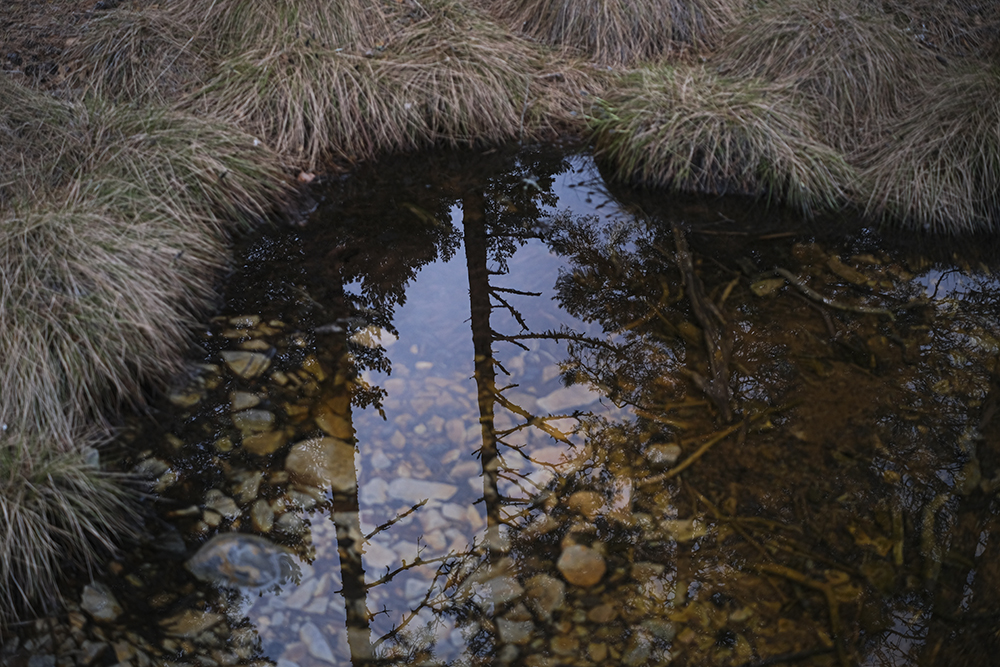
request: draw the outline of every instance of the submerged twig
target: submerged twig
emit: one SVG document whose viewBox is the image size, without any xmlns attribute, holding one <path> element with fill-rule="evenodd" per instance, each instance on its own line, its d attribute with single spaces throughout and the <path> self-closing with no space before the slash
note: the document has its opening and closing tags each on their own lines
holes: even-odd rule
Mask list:
<svg viewBox="0 0 1000 667">
<path fill-rule="evenodd" d="M 864 306 L 857 306 L 843 303 L 829 298 L 823 295 L 809 287 L 799 278 L 786 269 L 776 267 L 775 272 L 787 280 L 804 294 L 808 297 L 832 308 L 840 310 L 865 314 L 872 314 L 885 316 L 894 321 L 896 316 L 887 309 Z"/>
</svg>

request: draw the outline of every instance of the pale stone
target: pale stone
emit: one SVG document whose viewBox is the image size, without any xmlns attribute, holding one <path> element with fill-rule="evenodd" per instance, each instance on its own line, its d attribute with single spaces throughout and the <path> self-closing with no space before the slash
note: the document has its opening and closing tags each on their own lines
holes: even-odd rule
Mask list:
<svg viewBox="0 0 1000 667">
<path fill-rule="evenodd" d="M 122 614 L 123 610 L 110 589 L 105 585 L 99 582 L 93 582 L 84 587 L 82 596 L 81 607 L 91 615 L 97 622 L 113 622 Z"/>
<path fill-rule="evenodd" d="M 388 494 L 392 498 L 412 503 L 417 503 L 424 499 L 445 501 L 450 499 L 458 490 L 455 485 L 408 478 L 398 478 L 389 483 Z"/>
<path fill-rule="evenodd" d="M 567 581 L 572 584 L 583 587 L 588 587 L 594 585 L 600 581 L 606 570 L 606 565 L 602 556 L 594 550 L 588 547 L 574 544 L 567 547 L 563 550 L 557 563 L 557 567 Z"/>
<path fill-rule="evenodd" d="M 181 390 L 170 393 L 168 398 L 172 404 L 180 408 L 188 408 L 198 404 L 205 396 L 202 391 L 195 389 L 189 390 Z"/>
<path fill-rule="evenodd" d="M 375 478 L 360 488 L 359 497 L 359 501 L 364 505 L 380 505 L 385 504 L 387 497 L 388 484 L 383 478 Z"/>
<path fill-rule="evenodd" d="M 556 390 L 544 397 L 537 400 L 537 406 L 551 415 L 572 409 L 585 407 L 598 400 L 602 396 L 599 392 L 592 390 L 588 385 L 577 384 L 569 387 L 563 387 Z"/>
<path fill-rule="evenodd" d="M 626 667 L 634 667 L 646 663 L 650 656 L 652 649 L 652 644 L 650 638 L 643 632 L 638 632 L 633 634 L 628 647 L 622 657 L 620 663 Z"/>
<path fill-rule="evenodd" d="M 241 504 L 248 504 L 257 498 L 263 478 L 263 472 L 259 471 L 243 471 L 233 474 L 231 479 L 234 483 L 232 490 Z"/>
<path fill-rule="evenodd" d="M 444 528 L 449 525 L 448 521 L 444 518 L 438 510 L 425 508 L 417 514 L 424 531 L 431 531 Z"/>
<path fill-rule="evenodd" d="M 327 406 L 320 410 L 315 419 L 316 425 L 322 430 L 329 435 L 344 440 L 350 440 L 354 435 L 354 429 L 349 419 L 332 411 Z"/>
<path fill-rule="evenodd" d="M 364 545 L 364 561 L 367 573 L 377 575 L 397 562 L 399 558 L 396 552 L 377 542 L 371 541 Z"/>
<path fill-rule="evenodd" d="M 514 577 L 506 575 L 493 578 L 489 580 L 490 587 L 494 605 L 499 606 L 504 605 L 520 597 L 525 591 Z"/>
<path fill-rule="evenodd" d="M 228 322 L 234 327 L 238 329 L 250 329 L 258 325 L 261 321 L 260 315 L 252 314 L 250 315 L 243 315 L 231 317 Z"/>
<path fill-rule="evenodd" d="M 286 441 L 287 437 L 284 431 L 277 430 L 261 433 L 257 433 L 244 436 L 241 443 L 244 450 L 252 454 L 259 456 L 266 456 L 274 453 L 283 447 Z"/>
<path fill-rule="evenodd" d="M 251 518 L 254 529 L 260 532 L 265 533 L 270 532 L 274 524 L 274 511 L 266 500 L 260 499 L 253 503 L 251 510 Z"/>
<path fill-rule="evenodd" d="M 464 423 L 461 419 L 451 419 L 446 422 L 445 427 L 446 437 L 455 445 L 461 445 L 465 443 L 466 437 L 466 427 Z"/>
<path fill-rule="evenodd" d="M 257 377 L 269 367 L 271 362 L 270 358 L 266 355 L 258 352 L 246 351 L 224 351 L 219 354 L 223 360 L 233 373 L 244 379 L 251 379 Z"/>
<path fill-rule="evenodd" d="M 303 441 L 293 445 L 285 461 L 285 467 L 295 481 L 317 487 L 332 487 L 333 491 L 348 492 L 354 489 L 356 475 L 354 465 L 355 448 L 353 444 L 331 437 L 324 437 Z"/>
<path fill-rule="evenodd" d="M 275 418 L 274 414 L 269 411 L 258 409 L 249 409 L 242 411 L 233 413 L 231 417 L 234 425 L 244 434 L 265 432 L 273 429 Z"/>
<path fill-rule="evenodd" d="M 205 506 L 230 520 L 237 518 L 240 514 L 240 510 L 233 499 L 227 496 L 221 491 L 217 489 L 211 489 L 206 492 L 205 499 Z"/>
<path fill-rule="evenodd" d="M 664 619 L 652 618 L 642 622 L 642 627 L 655 637 L 664 641 L 669 642 L 673 640 L 677 633 L 676 626 L 671 622 Z"/>
<path fill-rule="evenodd" d="M 496 623 L 497 631 L 501 642 L 507 644 L 522 644 L 527 643 L 530 639 L 534 626 L 531 621 L 513 621 L 502 618 L 497 618 Z"/>
<path fill-rule="evenodd" d="M 646 457 L 653 469 L 663 469 L 674 465 L 681 455 L 682 451 L 679 445 L 671 443 L 672 444 L 656 444 L 651 446 L 646 453 Z"/>
<path fill-rule="evenodd" d="M 424 534 L 423 539 L 424 543 L 426 543 L 428 547 L 434 551 L 444 551 L 448 545 L 448 541 L 443 531 L 439 530 L 435 530 Z"/>
<path fill-rule="evenodd" d="M 302 519 L 295 514 L 291 513 L 287 513 L 280 516 L 276 522 L 275 526 L 278 531 L 287 535 L 294 536 L 302 535 L 306 531 L 306 527 Z"/>
<path fill-rule="evenodd" d="M 241 391 L 235 391 L 230 394 L 230 408 L 232 412 L 237 412 L 255 407 L 261 403 L 261 397 L 254 393 Z"/>
<path fill-rule="evenodd" d="M 225 616 L 217 613 L 186 609 L 180 613 L 160 621 L 165 634 L 169 636 L 183 638 L 193 638 L 214 627 L 224 620 Z"/>
<path fill-rule="evenodd" d="M 454 503 L 445 503 L 441 508 L 441 514 L 446 518 L 453 521 L 463 521 L 466 517 L 467 508 Z"/>
<path fill-rule="evenodd" d="M 317 381 L 321 382 L 325 380 L 326 374 L 319 360 L 314 355 L 310 355 L 302 362 L 302 368 L 314 377 Z"/>
<path fill-rule="evenodd" d="M 300 610 L 310 601 L 318 584 L 318 579 L 313 578 L 304 582 L 293 591 L 288 597 L 284 599 L 284 606 L 289 609 Z"/>
<path fill-rule="evenodd" d="M 335 663 L 334 655 L 329 644 L 318 627 L 313 622 L 308 622 L 301 627 L 299 631 L 300 640 L 305 644 L 310 655 L 318 660 L 332 664 Z"/>
<path fill-rule="evenodd" d="M 599 515 L 600 511 L 604 506 L 604 498 L 598 493 L 594 491 L 583 490 L 573 493 L 568 499 L 567 504 L 570 509 L 579 513 L 586 517 L 588 520 L 592 521 Z"/>
<path fill-rule="evenodd" d="M 565 584 L 560 580 L 546 574 L 539 574 L 532 577 L 525 582 L 526 599 L 529 606 L 546 619 L 550 619 L 553 612 L 559 609 L 563 606 L 565 598 Z"/>
</svg>

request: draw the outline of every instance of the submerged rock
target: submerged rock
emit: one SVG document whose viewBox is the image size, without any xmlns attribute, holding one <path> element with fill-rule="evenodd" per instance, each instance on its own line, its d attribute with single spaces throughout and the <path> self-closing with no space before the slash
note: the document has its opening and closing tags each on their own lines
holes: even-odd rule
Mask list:
<svg viewBox="0 0 1000 667">
<path fill-rule="evenodd" d="M 298 576 L 299 569 L 292 555 L 282 547 L 260 536 L 238 533 L 226 533 L 215 536 L 203 545 L 185 565 L 198 579 L 230 587 L 243 588 L 266 588 L 283 583 Z"/>
<path fill-rule="evenodd" d="M 599 582 L 606 571 L 606 565 L 602 556 L 593 549 L 580 545 L 571 545 L 564 549 L 557 563 L 557 567 L 566 580 L 571 584 L 583 587 L 589 587 Z"/>
<path fill-rule="evenodd" d="M 84 587 L 81 603 L 81 607 L 91 615 L 96 621 L 107 622 L 113 622 L 122 614 L 123 610 L 110 589 L 105 585 L 99 582 L 93 582 Z"/>
</svg>

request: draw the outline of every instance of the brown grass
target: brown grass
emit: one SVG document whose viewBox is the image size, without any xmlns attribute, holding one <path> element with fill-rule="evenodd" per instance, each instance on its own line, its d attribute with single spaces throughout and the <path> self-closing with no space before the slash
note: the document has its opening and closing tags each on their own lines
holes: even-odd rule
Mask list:
<svg viewBox="0 0 1000 667">
<path fill-rule="evenodd" d="M 0 211 L 15 198 L 28 196 L 37 191 L 55 187 L 67 182 L 78 164 L 84 157 L 79 140 L 82 131 L 77 107 L 47 94 L 31 89 L 12 80 L 6 73 L 0 72 Z"/>
<path fill-rule="evenodd" d="M 820 128 L 827 142 L 843 150 L 852 151 L 865 143 L 875 127 L 899 112 L 920 82 L 933 72 L 930 57 L 921 51 L 912 38 L 880 11 L 855 0 L 790 0 L 769 3 L 749 16 L 728 35 L 726 42 L 712 60 L 728 76 L 735 78 L 758 77 L 792 86 L 815 106 Z"/>
<path fill-rule="evenodd" d="M 562 0 L 502 0 L 496 3 L 498 12 L 507 18 L 516 29 L 549 44 L 580 48 L 597 61 L 609 65 L 627 65 L 640 61 L 659 60 L 677 47 L 702 49 L 713 43 L 740 12 L 743 4 L 742 0 L 580 0 L 573 2 Z"/>
<path fill-rule="evenodd" d="M 918 42 L 929 50 L 947 58 L 984 57 L 988 58 L 997 55 L 998 41 L 1000 34 L 1000 3 L 994 1 L 960 0 L 885 0 L 882 5 Z"/>
<path fill-rule="evenodd" d="M 62 598 L 59 584 L 67 571 L 75 569 L 92 570 L 101 565 L 100 558 L 113 551 L 122 539 L 134 534 L 137 524 L 135 498 L 129 490 L 124 477 L 102 471 L 89 460 L 97 443 L 92 436 L 76 433 L 74 447 L 67 450 L 64 443 L 40 435 L 0 434 L 0 627 L 22 614 L 49 610 Z"/>
<path fill-rule="evenodd" d="M 873 146 L 863 158 L 863 181 L 867 189 L 869 212 L 883 219 L 937 232 L 959 233 L 983 230 L 996 231 L 1000 225 L 1000 67 L 971 66 L 946 73 L 927 85 L 914 100 L 907 113 L 889 123 L 884 131 L 884 141 Z"/>
<path fill-rule="evenodd" d="M 591 120 L 597 155 L 610 163 L 617 179 L 682 191 L 751 195 L 784 202 L 806 214 L 825 209 L 836 209 L 844 204 L 855 175 L 840 153 L 819 140 L 811 118 L 801 110 L 801 103 L 793 90 L 753 79 L 728 80 L 701 66 L 642 70 L 630 76 L 605 102 L 606 111 Z"/>
<path fill-rule="evenodd" d="M 121 7 L 89 22 L 78 40 L 64 54 L 79 65 L 72 70 L 74 85 L 105 99 L 122 101 L 133 104 L 176 99 L 204 76 L 206 65 L 205 52 L 210 46 L 203 30 L 185 20 L 191 17 L 179 16 L 174 7 L 151 6 L 140 9 Z"/>
</svg>

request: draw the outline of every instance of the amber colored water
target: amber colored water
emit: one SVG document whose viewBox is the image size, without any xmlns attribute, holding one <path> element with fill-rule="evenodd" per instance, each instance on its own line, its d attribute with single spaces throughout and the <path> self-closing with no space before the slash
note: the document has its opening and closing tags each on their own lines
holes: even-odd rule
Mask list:
<svg viewBox="0 0 1000 667">
<path fill-rule="evenodd" d="M 116 590 L 135 611 L 135 631 L 176 664 L 195 664 L 197 656 L 233 655 L 238 663 L 309 667 L 331 664 L 692 665 L 992 665 L 996 661 L 1000 609 L 1000 543 L 996 493 L 1000 485 L 1000 286 L 995 243 L 954 243 L 870 230 L 846 220 L 803 220 L 747 200 L 689 198 L 608 188 L 588 154 L 527 149 L 425 154 L 380 164 L 314 189 L 318 207 L 302 228 L 276 229 L 244 243 L 239 268 L 226 281 L 224 310 L 206 329 L 194 362 L 210 364 L 204 399 L 191 408 L 165 407 L 137 440 L 178 473 L 157 502 L 166 535 L 177 529 L 189 554 L 217 531 L 260 532 L 296 553 L 301 576 L 272 590 L 239 592 L 194 581 L 176 555 L 123 559 Z M 290 446 L 331 434 L 357 447 L 333 462 L 339 480 L 318 489 L 285 469 Z M 286 444 L 264 457 L 246 452 L 231 414 L 234 390 L 258 394 Z M 163 642 L 162 621 L 188 607 L 225 617 L 210 633 Z M 273 357 L 266 373 L 248 380 L 227 373 L 217 354 L 249 343 Z M 209 488 L 235 498 L 239 514 L 205 523 L 204 502 Z M 295 518 L 263 531 L 250 512 L 258 499 Z M 559 559 L 576 546 L 605 567 L 575 571 Z M 121 582 L 130 573 L 155 572 L 138 591 Z M 241 329 L 233 322 L 258 314 L 264 327 Z M 239 482 L 258 474 L 259 486 L 240 497 Z"/>
</svg>

